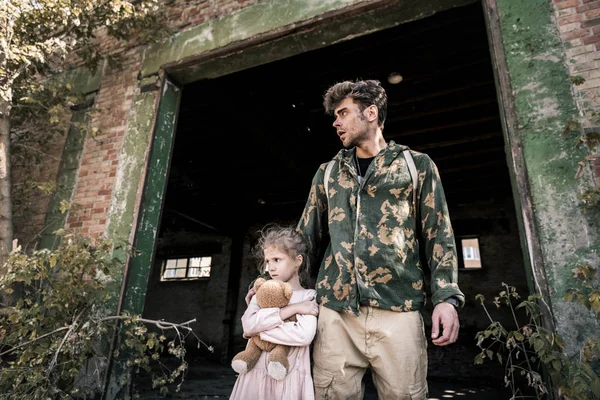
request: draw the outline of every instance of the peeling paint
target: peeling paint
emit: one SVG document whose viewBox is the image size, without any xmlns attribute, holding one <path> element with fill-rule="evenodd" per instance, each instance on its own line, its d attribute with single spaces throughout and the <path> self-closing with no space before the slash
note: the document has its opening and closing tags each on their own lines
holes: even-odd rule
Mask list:
<svg viewBox="0 0 600 400">
<path fill-rule="evenodd" d="M 157 97 L 157 92 L 147 92 L 143 93 L 137 93 L 132 105 L 132 109 L 123 145 L 118 158 L 118 164 L 107 223 L 107 234 L 112 239 L 128 241 L 132 234 L 133 212 L 138 189 L 145 163 L 147 150 L 153 122 L 155 104 Z"/>
<path fill-rule="evenodd" d="M 578 114 L 572 94 L 570 80 L 565 63 L 565 57 L 553 17 L 552 3 L 545 0 L 497 0 L 503 39 L 507 49 L 506 58 L 512 85 L 526 167 L 530 181 L 530 185 L 536 225 L 545 266 L 557 331 L 565 338 L 568 352 L 572 354 L 578 350 L 585 339 L 600 335 L 599 323 L 589 312 L 580 310 L 583 306 L 565 303 L 562 297 L 567 289 L 576 285 L 571 270 L 586 261 L 598 265 L 597 251 L 600 247 L 600 241 L 597 234 L 599 223 L 598 213 L 584 213 L 578 194 L 594 183 L 591 171 L 585 171 L 580 179 L 575 179 L 578 163 L 585 155 L 584 150 L 577 147 L 577 134 L 564 139 L 562 133 L 568 121 L 576 118 Z"/>
<path fill-rule="evenodd" d="M 1 159 L 0 166 L 0 179 L 4 179 L 6 176 L 6 171 L 5 164 L 6 166 L 5 160 L 7 159 L 6 154 L 6 150 L 4 144 L 0 144 L 0 161 Z"/>
<path fill-rule="evenodd" d="M 143 253 L 131 260 L 129 277 L 122 308 L 138 315 L 142 312 L 148 279 L 150 275 L 154 246 L 166 184 L 168 174 L 170 154 L 174 140 L 175 126 L 181 89 L 167 81 L 163 86 L 162 97 L 157 118 L 152 148 L 149 157 L 149 167 L 143 189 L 144 202 L 140 207 L 140 227 L 136 234 L 134 245 L 135 250 Z M 136 117 L 148 124 L 145 130 L 143 151 L 146 151 L 149 137 L 150 123 L 153 119 L 151 116 L 154 110 L 154 104 L 155 96 L 142 102 L 142 112 L 136 113 Z M 138 187 L 142 176 L 133 179 L 125 173 L 124 176 Z M 140 140 L 135 130 L 128 133 L 136 143 Z M 138 153 L 133 157 L 139 161 L 146 159 Z M 138 170 L 142 170 L 143 165 L 137 165 Z M 142 150 L 141 142 L 138 151 Z M 131 230 L 131 222 L 127 228 Z M 128 192 L 133 193 L 131 187 Z"/>
<path fill-rule="evenodd" d="M 156 98 L 156 92 L 139 94 L 134 102 L 134 107 L 126 137 L 126 142 L 120 155 L 120 171 L 117 176 L 116 190 L 111 205 L 110 233 L 113 238 L 129 238 L 135 228 L 134 219 L 135 202 L 138 197 L 138 189 L 142 189 L 144 202 L 140 207 L 139 228 L 135 233 L 134 250 L 140 253 L 129 261 L 126 284 L 121 308 L 118 312 L 125 310 L 135 315 L 140 315 L 143 311 L 149 276 L 152 268 L 153 252 L 160 216 L 160 212 L 165 191 L 169 164 L 161 160 L 169 160 L 172 145 L 174 141 L 175 125 L 181 90 L 167 81 L 163 86 L 162 96 L 158 112 L 152 147 L 149 155 L 150 161 L 146 164 L 148 144 L 150 138 Z M 128 374 L 122 360 L 115 358 L 110 374 L 105 399 L 110 400 L 120 398 L 126 390 L 127 380 L 120 379 Z M 142 181 L 142 172 L 145 165 L 149 166 L 143 188 L 139 186 Z"/>
<path fill-rule="evenodd" d="M 54 232 L 60 228 L 64 228 L 68 215 L 64 213 L 60 212 L 60 204 L 63 200 L 71 202 L 82 156 L 85 138 L 86 138 L 85 131 L 79 130 L 79 125 L 85 123 L 86 109 L 79 109 L 74 112 L 71 119 L 73 123 L 70 127 L 67 136 L 57 176 L 58 180 L 57 185 L 63 189 L 54 193 L 48 205 L 45 221 L 45 226 L 47 227 L 41 235 L 38 247 L 50 249 L 58 245 L 59 241 Z M 89 95 L 87 100 L 91 100 L 92 95 Z"/>
<path fill-rule="evenodd" d="M 65 73 L 65 79 L 71 84 L 73 93 L 86 94 L 97 91 L 100 87 L 103 71 L 106 63 L 104 62 L 98 66 L 93 76 L 90 71 L 83 67 L 71 70 Z"/>
<path fill-rule="evenodd" d="M 332 1 L 310 0 L 274 0 L 267 2 L 261 2 L 241 9 L 234 13 L 176 34 L 166 42 L 154 44 L 145 50 L 141 74 L 145 76 L 155 74 L 163 65 L 179 62 L 206 52 L 251 39 L 288 27 L 299 27 L 306 22 L 320 20 L 326 13 L 341 12 L 352 7 L 369 6 L 376 2 L 365 0 L 342 0 Z M 326 27 L 326 32 L 298 34 L 313 37 L 307 41 L 296 42 L 294 37 L 285 38 L 286 44 L 278 47 L 279 51 L 265 54 L 262 63 L 271 61 L 340 41 L 346 40 L 354 35 L 358 36 L 427 16 L 441 10 L 473 3 L 473 0 L 435 0 L 424 2 L 417 0 L 401 0 L 390 6 L 382 7 L 380 11 L 369 12 L 346 20 L 336 20 Z M 188 82 L 194 79 L 184 81 L 179 78 L 178 82 Z M 245 68 L 250 67 L 246 61 Z M 244 57 L 249 56 L 245 51 Z"/>
</svg>

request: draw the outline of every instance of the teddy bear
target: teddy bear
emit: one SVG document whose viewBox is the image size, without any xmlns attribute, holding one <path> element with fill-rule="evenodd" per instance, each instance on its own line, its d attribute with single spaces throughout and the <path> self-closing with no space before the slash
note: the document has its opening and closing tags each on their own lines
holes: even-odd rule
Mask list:
<svg viewBox="0 0 600 400">
<path fill-rule="evenodd" d="M 268 373 L 273 379 L 282 380 L 287 376 L 289 367 L 288 360 L 289 346 L 271 343 L 263 340 L 258 335 L 252 337 L 248 344 L 246 349 L 235 356 L 232 361 L 232 367 L 238 374 L 246 373 L 251 370 L 259 359 L 263 351 L 268 352 Z M 253 287 L 258 304 L 262 308 L 282 308 L 288 305 L 293 293 L 293 288 L 289 283 L 273 280 L 266 280 L 263 278 L 258 278 Z M 295 315 L 285 320 L 285 322 L 296 321 Z"/>
</svg>

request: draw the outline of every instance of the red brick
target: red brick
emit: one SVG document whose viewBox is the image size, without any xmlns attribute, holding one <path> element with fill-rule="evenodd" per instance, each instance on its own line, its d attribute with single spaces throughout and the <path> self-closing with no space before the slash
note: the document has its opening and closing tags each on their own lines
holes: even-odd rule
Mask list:
<svg viewBox="0 0 600 400">
<path fill-rule="evenodd" d="M 592 35 L 594 36 L 587 37 L 582 39 L 584 44 L 591 44 L 596 43 L 600 41 L 600 35 Z"/>
<path fill-rule="evenodd" d="M 600 17 L 600 8 L 598 9 L 586 12 L 584 15 L 586 19 L 593 19 L 599 17 Z M 582 14 L 577 14 L 580 15 Z"/>
<path fill-rule="evenodd" d="M 597 18 L 582 22 L 581 25 L 582 28 L 588 28 L 594 26 L 600 25 L 600 18 Z"/>
<path fill-rule="evenodd" d="M 92 120 L 92 126 L 100 129 L 100 136 L 87 139 L 73 199 L 80 204 L 83 209 L 76 218 L 69 218 L 68 224 L 74 224 L 82 233 L 100 237 L 105 231 L 106 219 L 105 215 L 109 209 L 118 166 L 118 155 L 122 147 L 131 109 L 131 105 L 137 89 L 137 74 L 140 68 L 141 48 L 135 43 L 126 43 L 105 37 L 105 30 L 99 32 L 99 47 L 109 53 L 119 53 L 124 57 L 123 70 L 106 68 L 103 74 L 99 92 L 96 97 L 95 109 L 98 113 Z M 183 26 L 193 26 L 199 22 L 205 22 L 219 15 L 230 14 L 244 7 L 254 4 L 258 0 L 214 2 L 202 1 L 197 4 L 187 0 L 177 0 L 174 4 L 166 7 L 166 14 L 170 27 Z M 570 22 L 563 18 L 562 23 L 580 22 L 583 18 L 582 14 L 572 17 Z M 556 1 L 557 6 L 566 7 L 572 0 Z M 73 56 L 72 63 L 81 65 L 82 61 L 79 57 Z M 576 1 L 577 6 L 584 3 Z"/>
<path fill-rule="evenodd" d="M 600 1 L 597 0 L 592 2 L 591 3 L 576 7 L 576 12 L 578 13 L 582 13 L 591 10 L 600 8 Z"/>
<path fill-rule="evenodd" d="M 577 6 L 580 4 L 579 0 L 564 0 L 556 3 L 556 8 L 560 10 L 561 9 Z"/>
<path fill-rule="evenodd" d="M 564 40 L 566 41 L 578 38 L 583 38 L 589 35 L 592 32 L 588 29 L 578 29 L 580 30 L 576 30 L 569 32 L 568 32 L 562 35 Z M 588 44 L 590 43 L 585 43 Z"/>
<path fill-rule="evenodd" d="M 558 23 L 562 26 L 570 23 L 577 22 L 581 21 L 583 19 L 583 15 L 581 14 L 577 14 L 575 15 L 569 16 L 558 19 Z"/>
</svg>

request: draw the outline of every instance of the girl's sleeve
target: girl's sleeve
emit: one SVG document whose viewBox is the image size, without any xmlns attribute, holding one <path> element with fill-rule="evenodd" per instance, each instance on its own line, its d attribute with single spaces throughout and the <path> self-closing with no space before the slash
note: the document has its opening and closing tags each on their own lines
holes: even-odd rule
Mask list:
<svg viewBox="0 0 600 400">
<path fill-rule="evenodd" d="M 264 331 L 274 328 L 283 324 L 283 322 L 280 317 L 280 308 L 260 308 L 258 304 L 255 295 L 251 301 L 242 317 L 242 325 L 244 333 L 244 337 L 250 337 L 255 336 Z"/>
<path fill-rule="evenodd" d="M 277 326 L 267 330 L 263 330 L 260 334 L 261 339 L 272 343 L 293 346 L 306 346 L 310 344 L 315 337 L 317 326 L 317 317 L 310 315 L 304 315 L 296 314 L 297 322 L 285 322 Z M 306 294 L 300 301 L 303 301 L 307 299 L 314 298 L 317 293 L 313 290 L 309 290 Z"/>
</svg>

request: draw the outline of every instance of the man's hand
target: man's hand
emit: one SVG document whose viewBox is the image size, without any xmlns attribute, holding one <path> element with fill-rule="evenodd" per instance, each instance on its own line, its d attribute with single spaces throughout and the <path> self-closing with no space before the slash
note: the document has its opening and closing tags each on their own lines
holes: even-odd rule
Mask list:
<svg viewBox="0 0 600 400">
<path fill-rule="evenodd" d="M 438 346 L 443 346 L 451 344 L 457 340 L 460 326 L 457 312 L 453 305 L 445 302 L 437 304 L 434 309 L 432 317 L 432 335 L 433 343 Z M 440 330 L 440 324 L 443 328 L 443 335 L 439 338 Z"/>
<path fill-rule="evenodd" d="M 314 299 L 305 300 L 299 303 L 294 304 L 295 307 L 296 305 L 296 312 L 297 314 L 306 315 L 310 315 L 317 316 L 319 312 L 319 307 L 317 303 Z"/>
<path fill-rule="evenodd" d="M 245 297 L 245 301 L 247 305 L 249 305 L 251 301 L 252 298 L 256 293 L 254 289 L 250 289 Z"/>
</svg>

